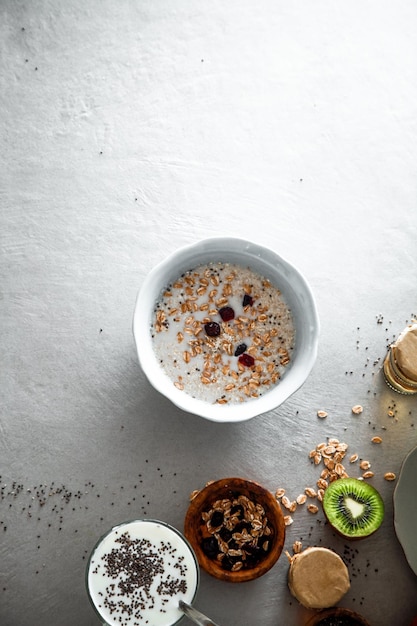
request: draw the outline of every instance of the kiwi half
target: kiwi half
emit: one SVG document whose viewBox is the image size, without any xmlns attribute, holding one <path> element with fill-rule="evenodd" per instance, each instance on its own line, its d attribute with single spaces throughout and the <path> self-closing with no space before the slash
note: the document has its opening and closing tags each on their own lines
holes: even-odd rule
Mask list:
<svg viewBox="0 0 417 626">
<path fill-rule="evenodd" d="M 354 539 L 369 536 L 379 528 L 384 518 L 384 503 L 378 491 L 371 485 L 361 480 L 354 478 L 341 478 L 331 483 L 325 491 L 322 503 L 324 512 L 329 522 L 336 531 L 344 537 Z"/>
</svg>

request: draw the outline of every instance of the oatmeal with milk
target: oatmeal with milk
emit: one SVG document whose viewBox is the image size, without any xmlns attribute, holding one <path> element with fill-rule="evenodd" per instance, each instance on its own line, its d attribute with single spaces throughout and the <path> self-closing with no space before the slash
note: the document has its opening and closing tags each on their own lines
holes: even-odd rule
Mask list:
<svg viewBox="0 0 417 626">
<path fill-rule="evenodd" d="M 208 263 L 186 272 L 165 289 L 155 307 L 152 330 L 155 352 L 160 363 L 177 388 L 195 397 L 211 403 L 234 403 L 256 398 L 278 383 L 290 361 L 294 347 L 295 331 L 292 314 L 279 289 L 267 279 L 249 268 L 229 263 Z"/>
</svg>

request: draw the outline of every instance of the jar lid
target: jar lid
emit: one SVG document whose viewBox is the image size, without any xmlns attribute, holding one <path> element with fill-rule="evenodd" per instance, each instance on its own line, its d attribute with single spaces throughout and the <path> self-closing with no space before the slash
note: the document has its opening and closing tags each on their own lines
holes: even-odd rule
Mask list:
<svg viewBox="0 0 417 626">
<path fill-rule="evenodd" d="M 410 325 L 402 332 L 393 346 L 395 349 L 395 361 L 399 369 L 406 378 L 415 383 L 417 383 L 417 322 Z"/>
</svg>

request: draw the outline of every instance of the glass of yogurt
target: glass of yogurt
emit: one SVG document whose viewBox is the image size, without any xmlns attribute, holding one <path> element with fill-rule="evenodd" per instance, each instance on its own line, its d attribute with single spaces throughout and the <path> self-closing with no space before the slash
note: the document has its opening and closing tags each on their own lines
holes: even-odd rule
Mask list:
<svg viewBox="0 0 417 626">
<path fill-rule="evenodd" d="M 86 570 L 86 583 L 88 595 L 95 610 L 105 626 L 174 626 L 185 616 L 178 606 L 181 599 L 188 604 L 193 604 L 199 585 L 199 566 L 193 550 L 188 542 L 178 530 L 163 521 L 147 519 L 140 519 L 122 523 L 114 527 L 98 540 L 90 556 Z"/>
</svg>

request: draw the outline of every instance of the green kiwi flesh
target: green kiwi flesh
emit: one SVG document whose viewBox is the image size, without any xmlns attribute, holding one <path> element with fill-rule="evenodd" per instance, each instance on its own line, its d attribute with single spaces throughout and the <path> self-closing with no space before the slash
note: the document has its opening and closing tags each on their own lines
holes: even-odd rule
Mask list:
<svg viewBox="0 0 417 626">
<path fill-rule="evenodd" d="M 342 478 L 330 483 L 324 494 L 322 503 L 324 512 L 329 522 L 338 533 L 347 538 L 362 538 L 370 535 L 378 529 L 384 519 L 384 503 L 378 491 L 371 485 L 362 480 L 354 478 Z"/>
</svg>

